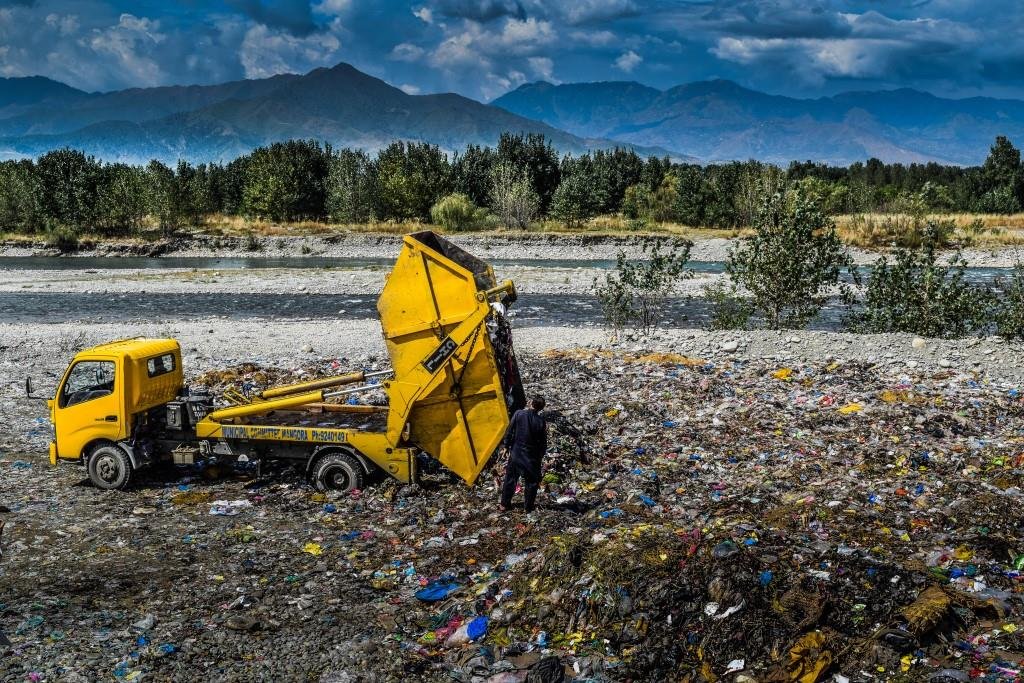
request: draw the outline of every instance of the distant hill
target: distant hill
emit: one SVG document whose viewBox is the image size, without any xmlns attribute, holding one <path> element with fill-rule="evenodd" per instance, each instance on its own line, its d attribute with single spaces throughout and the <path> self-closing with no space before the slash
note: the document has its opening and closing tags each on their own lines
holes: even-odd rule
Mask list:
<svg viewBox="0 0 1024 683">
<path fill-rule="evenodd" d="M 410 95 L 349 65 L 340 64 L 332 68 L 320 68 L 303 75 L 286 75 L 214 85 L 132 89 L 107 93 L 85 93 L 47 79 L 12 79 L 9 111 L 0 108 L 0 158 L 32 157 L 68 145 L 108 161 L 144 162 L 154 158 L 173 163 L 180 158 L 194 161 L 228 161 L 259 146 L 291 138 L 312 138 L 341 147 L 357 147 L 374 151 L 397 139 L 430 142 L 452 152 L 470 143 L 495 145 L 502 131 L 544 133 L 562 153 L 579 153 L 589 149 L 615 147 L 615 142 L 572 135 L 549 125 L 454 94 Z M 642 149 L 640 153 L 668 154 L 665 149 Z M 7 94 L 0 95 L 1 107 Z"/>
<path fill-rule="evenodd" d="M 801 99 L 764 94 L 724 79 L 684 84 L 662 92 L 634 82 L 581 83 L 556 85 L 545 82 L 527 84 L 494 100 L 492 104 L 523 116 L 534 118 L 574 134 L 681 151 L 709 162 L 753 158 L 782 164 L 807 159 L 844 165 L 874 157 L 891 162 L 936 162 L 966 165 L 981 164 L 997 134 L 1024 142 L 1024 102 L 989 98 L 946 99 L 910 89 L 846 93 L 818 99 Z"/>
</svg>

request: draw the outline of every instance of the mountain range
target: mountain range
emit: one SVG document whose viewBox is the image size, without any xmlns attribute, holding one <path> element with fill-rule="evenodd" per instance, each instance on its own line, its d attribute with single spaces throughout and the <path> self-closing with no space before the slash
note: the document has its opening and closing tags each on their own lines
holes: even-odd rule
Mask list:
<svg viewBox="0 0 1024 683">
<path fill-rule="evenodd" d="M 980 164 L 997 134 L 1024 141 L 1024 102 L 989 98 L 946 99 L 910 89 L 846 93 L 811 100 L 765 94 L 725 80 L 694 82 L 662 91 L 634 82 L 555 84 L 540 82 L 525 84 L 487 104 L 454 94 L 411 95 L 344 63 L 300 75 L 290 74 L 204 86 L 174 86 L 91 93 L 42 77 L 0 78 L 0 159 L 30 157 L 67 145 L 109 161 L 228 161 L 258 146 L 289 138 L 314 138 L 339 147 L 360 147 L 372 152 L 397 139 L 426 141 L 452 152 L 468 144 L 495 145 L 502 132 L 542 133 L 564 154 L 624 145 L 642 154 L 668 155 L 678 160 L 709 162 L 753 158 L 783 164 L 795 159 L 844 164 L 876 157 L 885 161 Z"/>
<path fill-rule="evenodd" d="M 106 93 L 88 93 L 40 77 L 0 79 L 0 158 L 34 157 L 52 149 L 69 146 L 107 160 L 142 164 L 153 158 L 173 163 L 182 158 L 195 162 L 231 160 L 259 146 L 290 138 L 315 139 L 340 147 L 357 147 L 375 151 L 398 139 L 431 142 L 450 152 L 471 144 L 495 145 L 503 131 L 544 134 L 561 152 L 580 153 L 590 149 L 633 146 L 642 154 L 668 154 L 666 150 L 580 137 L 457 94 L 410 95 L 345 63 L 329 68 L 319 68 L 303 75 L 285 75 L 206 86 L 179 86 L 124 90 Z"/>
<path fill-rule="evenodd" d="M 987 98 L 947 99 L 911 89 L 846 93 L 814 99 L 800 99 L 757 92 L 725 79 L 689 83 L 663 91 L 634 82 L 607 82 L 554 85 L 547 82 L 527 83 L 491 102 L 495 105 L 577 135 L 605 138 L 633 144 L 683 151 L 706 162 L 753 158 L 784 165 L 793 160 L 812 160 L 844 165 L 874 157 L 891 162 L 935 162 L 964 165 L 981 164 L 997 134 L 1024 141 L 1024 105 L 1022 101 Z"/>
</svg>

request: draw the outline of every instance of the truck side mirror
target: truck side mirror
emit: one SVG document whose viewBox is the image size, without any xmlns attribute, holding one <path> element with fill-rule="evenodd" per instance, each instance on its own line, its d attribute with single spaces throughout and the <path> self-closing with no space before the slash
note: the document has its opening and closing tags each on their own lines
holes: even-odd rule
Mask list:
<svg viewBox="0 0 1024 683">
<path fill-rule="evenodd" d="M 28 399 L 39 400 L 48 400 L 44 397 L 35 395 L 35 388 L 34 383 L 32 377 L 26 377 L 25 386 L 26 396 Z"/>
</svg>

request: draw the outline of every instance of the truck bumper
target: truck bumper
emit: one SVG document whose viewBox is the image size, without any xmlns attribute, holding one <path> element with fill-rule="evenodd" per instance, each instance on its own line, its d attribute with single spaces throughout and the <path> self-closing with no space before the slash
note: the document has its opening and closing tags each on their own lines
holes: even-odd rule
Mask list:
<svg viewBox="0 0 1024 683">
<path fill-rule="evenodd" d="M 51 466 L 57 466 L 57 446 L 55 441 L 51 441 L 49 445 L 49 461 Z"/>
</svg>

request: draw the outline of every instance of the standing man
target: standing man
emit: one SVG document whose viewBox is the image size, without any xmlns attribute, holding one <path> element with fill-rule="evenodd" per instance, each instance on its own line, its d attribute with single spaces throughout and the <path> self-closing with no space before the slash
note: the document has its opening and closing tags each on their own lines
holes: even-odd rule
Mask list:
<svg viewBox="0 0 1024 683">
<path fill-rule="evenodd" d="M 502 488 L 499 509 L 503 512 L 509 509 L 519 478 L 524 481 L 525 508 L 528 513 L 533 511 L 540 482 L 542 461 L 547 447 L 546 421 L 540 412 L 545 406 L 545 399 L 539 395 L 532 397 L 529 407 L 518 411 L 513 415 L 503 443 L 509 454 Z"/>
</svg>

